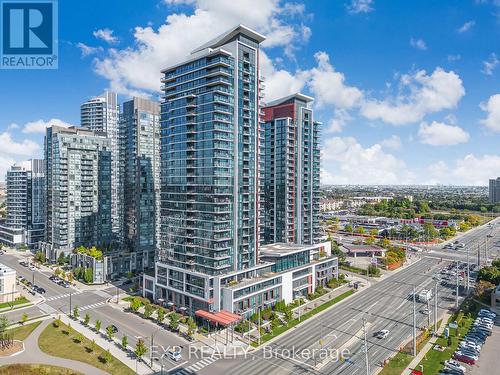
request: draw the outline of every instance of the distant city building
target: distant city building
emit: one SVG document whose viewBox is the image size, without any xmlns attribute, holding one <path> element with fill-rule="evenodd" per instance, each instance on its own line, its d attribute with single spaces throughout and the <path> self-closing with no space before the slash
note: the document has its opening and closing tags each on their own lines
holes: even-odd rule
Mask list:
<svg viewBox="0 0 500 375">
<path fill-rule="evenodd" d="M 125 272 L 154 267 L 156 245 L 160 230 L 159 210 L 160 190 L 160 145 L 159 102 L 138 98 L 134 98 L 124 103 L 120 123 L 120 139 L 121 177 L 123 192 L 124 232 L 124 250 L 131 253 L 130 265 L 113 267 L 124 267 Z"/>
<path fill-rule="evenodd" d="M 55 260 L 60 252 L 69 253 L 78 245 L 106 247 L 112 242 L 111 225 L 111 163 L 110 140 L 106 138 L 106 134 L 98 131 L 92 131 L 84 128 L 51 126 L 47 129 L 45 141 L 46 189 L 46 224 L 44 249 L 49 260 Z"/>
<path fill-rule="evenodd" d="M 122 205 L 123 201 L 122 192 L 119 179 L 120 162 L 119 157 L 119 135 L 118 131 L 119 113 L 119 105 L 117 101 L 117 93 L 106 91 L 100 96 L 94 97 L 88 100 L 81 105 L 81 126 L 90 130 L 105 133 L 110 142 L 111 162 L 111 210 L 112 224 L 113 242 L 122 243 L 123 213 L 123 209 Z"/>
<path fill-rule="evenodd" d="M 320 150 L 319 145 L 319 130 L 321 123 L 314 121 L 313 112 L 310 106 L 313 98 L 300 94 L 295 94 L 270 102 L 264 109 L 264 133 L 263 152 L 264 165 L 262 172 L 264 176 L 264 203 L 263 207 L 264 223 L 264 230 L 263 237 L 264 243 L 282 242 L 286 243 L 311 244 L 318 242 L 321 235 L 319 225 Z"/>
<path fill-rule="evenodd" d="M 489 180 L 489 201 L 494 204 L 500 202 L 500 177 L 497 177 L 499 178 Z"/>
<path fill-rule="evenodd" d="M 6 220 L 0 222 L 0 242 L 10 246 L 17 247 L 21 245 L 25 245 L 32 249 L 37 247 L 39 242 L 44 240 L 44 221 L 45 223 L 44 207 L 45 166 L 43 160 L 33 159 L 28 161 L 15 164 L 7 171 L 6 178 L 6 201 L 7 215 Z"/>
<path fill-rule="evenodd" d="M 15 300 L 19 296 L 19 292 L 17 291 L 16 284 L 16 272 L 14 269 L 3 264 L 0 264 L 0 303 L 11 302 Z"/>
</svg>

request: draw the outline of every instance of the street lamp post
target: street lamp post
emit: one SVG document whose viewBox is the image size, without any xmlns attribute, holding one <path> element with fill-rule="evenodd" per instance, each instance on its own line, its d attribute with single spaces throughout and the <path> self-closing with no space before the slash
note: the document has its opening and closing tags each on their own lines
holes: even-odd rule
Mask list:
<svg viewBox="0 0 500 375">
<path fill-rule="evenodd" d="M 414 357 L 417 355 L 416 342 L 416 290 L 414 285 L 413 288 L 413 355 Z"/>
<path fill-rule="evenodd" d="M 459 277 L 458 273 L 459 273 L 458 261 L 456 261 L 456 290 L 455 307 L 458 309 L 459 285 Z"/>
<path fill-rule="evenodd" d="M 366 321 L 364 317 L 363 320 L 363 324 L 364 342 L 365 362 L 366 372 L 367 375 L 370 375 L 369 361 L 368 352 L 367 336 L 366 329 Z"/>
<path fill-rule="evenodd" d="M 437 337 L 437 329 L 438 311 L 438 283 L 436 280 L 435 287 L 435 291 L 434 296 L 435 300 L 434 307 L 434 332 Z"/>
</svg>

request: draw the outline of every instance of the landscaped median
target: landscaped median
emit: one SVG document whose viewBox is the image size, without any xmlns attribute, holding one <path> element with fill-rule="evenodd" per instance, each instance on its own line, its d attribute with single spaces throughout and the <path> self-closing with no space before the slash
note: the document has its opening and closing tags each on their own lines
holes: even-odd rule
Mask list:
<svg viewBox="0 0 500 375">
<path fill-rule="evenodd" d="M 39 374 L 48 375 L 83 375 L 83 374 L 74 370 L 66 368 L 56 366 L 36 364 L 11 364 L 11 365 L 0 366 L 0 375 L 41 375 Z"/>
<path fill-rule="evenodd" d="M 302 322 L 319 313 L 348 297 L 354 293 L 355 291 L 351 289 L 336 297 L 324 303 L 301 315 L 300 320 L 298 318 L 290 320 L 287 324 L 276 326 L 278 327 L 273 328 L 270 332 L 266 333 L 261 336 L 260 343 L 262 344 L 270 340 Z M 257 347 L 259 342 L 253 341 L 251 346 Z"/>
</svg>

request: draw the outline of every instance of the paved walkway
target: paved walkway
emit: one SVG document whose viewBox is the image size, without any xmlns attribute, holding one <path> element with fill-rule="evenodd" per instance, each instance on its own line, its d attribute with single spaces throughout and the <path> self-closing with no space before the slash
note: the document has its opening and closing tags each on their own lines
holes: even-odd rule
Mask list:
<svg viewBox="0 0 500 375">
<path fill-rule="evenodd" d="M 25 346 L 25 350 L 23 353 L 7 358 L 0 358 L 0 365 L 14 364 L 19 363 L 44 364 L 58 366 L 72 369 L 85 374 L 100 375 L 105 375 L 109 373 L 85 363 L 69 359 L 66 359 L 49 355 L 41 351 L 38 346 L 38 338 L 47 325 L 52 323 L 52 320 L 46 320 L 38 326 L 24 342 Z"/>
</svg>

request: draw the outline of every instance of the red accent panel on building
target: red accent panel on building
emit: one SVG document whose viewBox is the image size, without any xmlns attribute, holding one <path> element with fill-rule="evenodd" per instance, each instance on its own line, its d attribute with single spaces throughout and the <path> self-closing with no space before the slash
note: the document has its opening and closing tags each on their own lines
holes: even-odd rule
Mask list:
<svg viewBox="0 0 500 375">
<path fill-rule="evenodd" d="M 276 118 L 280 118 L 289 117 L 295 120 L 295 107 L 294 103 L 290 103 L 292 104 L 287 104 L 270 107 L 265 107 L 264 110 L 265 115 L 264 116 L 264 121 L 266 122 Z"/>
</svg>

